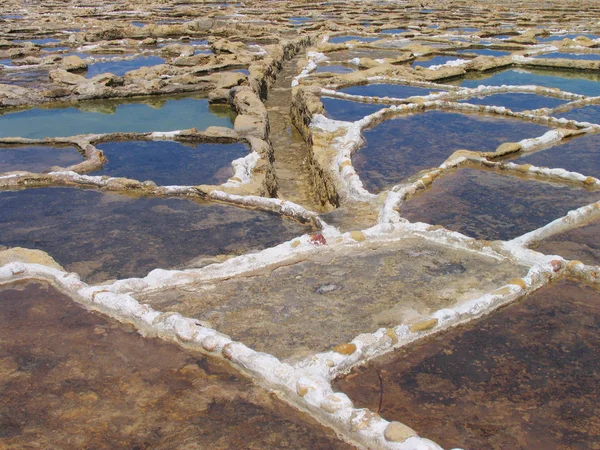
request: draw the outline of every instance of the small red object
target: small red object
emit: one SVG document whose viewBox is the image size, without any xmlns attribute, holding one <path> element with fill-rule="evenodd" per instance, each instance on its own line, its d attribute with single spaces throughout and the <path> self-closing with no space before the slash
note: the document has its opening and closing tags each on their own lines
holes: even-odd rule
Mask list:
<svg viewBox="0 0 600 450">
<path fill-rule="evenodd" d="M 310 241 L 313 245 L 317 246 L 322 245 L 326 245 L 326 240 L 323 234 L 319 233 L 317 234 L 311 234 L 310 237 Z"/>
<path fill-rule="evenodd" d="M 562 266 L 562 262 L 558 260 L 552 260 L 551 262 L 552 268 L 555 273 L 560 271 L 560 270 Z"/>
</svg>

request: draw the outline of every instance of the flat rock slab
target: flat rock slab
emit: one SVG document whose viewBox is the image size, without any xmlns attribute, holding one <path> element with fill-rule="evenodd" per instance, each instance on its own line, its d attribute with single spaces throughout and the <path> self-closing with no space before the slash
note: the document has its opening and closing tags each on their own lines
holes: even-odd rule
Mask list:
<svg viewBox="0 0 600 450">
<path fill-rule="evenodd" d="M 296 357 L 327 350 L 338 344 L 349 341 L 361 333 L 373 332 L 380 328 L 416 321 L 436 310 L 454 305 L 464 300 L 476 298 L 501 286 L 512 278 L 526 274 L 525 268 L 426 242 L 420 239 L 410 238 L 387 246 L 366 245 L 362 248 L 348 247 L 336 250 L 327 250 L 307 260 L 238 279 L 166 289 L 144 295 L 139 300 L 163 311 L 176 311 L 188 316 L 208 321 L 219 330 L 257 350 L 271 353 L 281 358 Z"/>
<path fill-rule="evenodd" d="M 531 247 L 536 251 L 547 254 L 556 254 L 570 260 L 578 260 L 586 264 L 600 266 L 600 222 L 598 220 L 585 226 L 564 232 L 545 239 L 538 243 L 536 243 Z"/>
<path fill-rule="evenodd" d="M 348 449 L 348 445 L 337 440 L 334 434 L 238 375 L 225 364 L 155 338 L 144 338 L 129 327 L 84 309 L 50 286 L 39 283 L 20 283 L 3 287 L 0 293 L 0 402 L 0 448 L 101 448 L 122 449 L 145 448 L 175 449 L 290 448 L 321 448 Z"/>
<path fill-rule="evenodd" d="M 489 449 L 597 449 L 600 441 L 600 393 L 597 388 L 600 381 L 600 291 L 568 281 L 561 281 L 483 319 L 396 351 L 354 371 L 336 382 L 336 388 L 348 394 L 357 407 L 366 407 L 378 412 L 388 420 L 398 420 L 448 449 L 458 447 L 468 450 Z"/>
<path fill-rule="evenodd" d="M 46 251 L 66 269 L 80 274 L 87 282 L 94 283 L 116 278 L 142 277 L 155 268 L 171 268 L 194 267 L 204 259 L 220 255 L 237 255 L 275 245 L 307 232 L 311 228 L 272 213 L 249 210 L 228 205 L 177 198 L 144 198 L 72 188 L 43 188 L 20 191 L 0 191 L 0 244 L 12 247 L 23 247 Z"/>
<path fill-rule="evenodd" d="M 249 147 L 243 143 L 225 144 L 201 143 L 184 144 L 172 141 L 124 141 L 97 144 L 97 148 L 103 151 L 105 156 L 108 160 L 100 171 L 96 171 L 91 175 L 105 175 L 117 177 L 124 177 L 141 181 L 150 180 L 159 185 L 198 185 L 202 184 L 217 185 L 224 183 L 233 176 L 232 161 L 245 156 L 249 154 Z"/>
<path fill-rule="evenodd" d="M 206 98 L 164 97 L 157 96 L 143 99 L 127 100 L 110 100 L 78 103 L 74 106 L 39 108 L 12 112 L 8 110 L 0 118 L 0 137 L 21 137 L 39 139 L 47 137 L 69 136 L 92 133 L 170 131 L 195 128 L 202 130 L 210 126 L 220 126 L 232 128 L 232 112 L 229 108 L 210 106 Z"/>
<path fill-rule="evenodd" d="M 452 113 L 439 111 L 428 111 L 420 114 L 403 115 L 385 121 L 363 132 L 366 142 L 353 156 L 353 163 L 363 183 L 369 191 L 375 193 L 399 183 L 411 175 L 416 175 L 420 170 L 436 168 L 455 152 L 460 149 L 479 151 L 493 151 L 502 143 L 541 136 L 548 131 L 548 127 L 518 120 L 486 115 Z"/>
<path fill-rule="evenodd" d="M 509 240 L 545 225 L 553 220 L 561 217 L 571 210 L 598 201 L 600 193 L 586 190 L 495 173 L 488 171 L 473 169 L 460 169 L 455 172 L 437 179 L 429 190 L 403 204 L 400 212 L 401 216 L 413 222 L 423 222 L 442 226 L 478 239 L 493 240 Z"/>
<path fill-rule="evenodd" d="M 84 161 L 83 155 L 74 147 L 57 147 L 34 145 L 32 146 L 0 146 L 0 172 L 21 171 L 25 171 L 35 173 L 39 173 L 47 171 L 53 166 L 66 167 L 80 163 Z"/>
</svg>

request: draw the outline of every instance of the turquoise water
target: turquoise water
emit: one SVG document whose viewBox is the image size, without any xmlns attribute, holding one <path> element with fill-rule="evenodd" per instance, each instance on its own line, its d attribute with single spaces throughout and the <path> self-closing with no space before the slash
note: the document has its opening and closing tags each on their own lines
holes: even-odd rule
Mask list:
<svg viewBox="0 0 600 450">
<path fill-rule="evenodd" d="M 386 107 L 386 105 L 368 103 L 356 102 L 348 100 L 326 97 L 322 97 L 321 99 L 326 111 L 325 115 L 329 118 L 336 120 L 353 121 L 359 120 L 366 116 Z"/>
<path fill-rule="evenodd" d="M 19 191 L 0 191 L 0 245 L 25 247 L 46 251 L 68 270 L 78 272 L 89 282 L 99 282 L 107 279 L 144 276 L 155 268 L 171 268 L 185 265 L 197 257 L 208 257 L 223 254 L 240 254 L 278 244 L 309 231 L 308 227 L 271 213 L 249 210 L 228 205 L 178 198 L 147 198 L 71 188 L 42 188 Z"/>
<path fill-rule="evenodd" d="M 455 150 L 463 149 L 485 151 L 494 151 L 498 145 L 508 141 L 517 141 L 521 139 L 539 136 L 548 131 L 548 127 L 511 119 L 506 119 L 496 116 L 469 115 L 437 111 L 429 111 L 419 114 L 405 115 L 385 121 L 363 132 L 366 144 L 353 155 L 353 163 L 365 187 L 371 192 L 378 192 L 399 182 L 421 170 L 440 166 Z"/>
<path fill-rule="evenodd" d="M 579 108 L 575 108 L 565 112 L 558 113 L 553 115 L 558 117 L 585 122 L 600 124 L 600 105 L 589 105 Z"/>
<path fill-rule="evenodd" d="M 85 73 L 86 78 L 91 78 L 97 75 L 108 72 L 118 76 L 122 76 L 129 71 L 136 70 L 142 67 L 147 67 L 162 64 L 166 62 L 164 58 L 153 56 L 141 56 L 133 59 L 116 61 L 97 62 L 89 65 L 86 74 Z"/>
<path fill-rule="evenodd" d="M 543 96 L 535 94 L 523 93 L 503 93 L 482 97 L 476 97 L 465 100 L 461 100 L 460 102 L 481 105 L 489 105 L 502 106 L 510 109 L 513 111 L 518 111 L 531 110 L 541 108 L 552 108 L 567 102 L 566 100 Z"/>
<path fill-rule="evenodd" d="M 208 99 L 188 97 L 162 97 L 158 96 L 126 101 L 101 101 L 81 103 L 76 106 L 66 105 L 50 109 L 35 108 L 16 112 L 5 111 L 0 117 L 0 137 L 17 136 L 32 138 L 40 138 L 92 133 L 131 132 L 169 131 L 196 127 L 200 130 L 213 125 L 232 128 L 232 113 L 229 108 L 209 106 Z"/>
<path fill-rule="evenodd" d="M 567 92 L 576 93 L 589 96 L 600 96 L 600 75 L 590 73 L 545 71 L 541 70 L 516 70 L 512 69 L 483 76 L 476 78 L 467 77 L 461 81 L 451 83 L 466 87 L 476 87 L 480 85 L 490 85 L 494 86 L 507 85 L 536 85 L 547 87 L 557 88 Z"/>
<path fill-rule="evenodd" d="M 44 172 L 54 166 L 66 167 L 83 162 L 84 158 L 80 152 L 75 148 L 71 147 L 61 147 L 37 146 L 4 146 L 0 147 L 0 172 L 5 172 L 21 170 L 36 173 Z"/>
<path fill-rule="evenodd" d="M 233 174 L 231 163 L 234 159 L 246 156 L 249 152 L 249 148 L 244 144 L 239 143 L 229 144 L 213 144 L 209 143 L 193 144 L 183 144 L 171 141 L 130 141 L 126 142 L 110 142 L 98 144 L 97 148 L 103 151 L 108 161 L 100 171 L 91 174 L 130 178 L 141 181 L 150 180 L 160 185 L 180 185 L 221 184 L 227 181 Z"/>
</svg>

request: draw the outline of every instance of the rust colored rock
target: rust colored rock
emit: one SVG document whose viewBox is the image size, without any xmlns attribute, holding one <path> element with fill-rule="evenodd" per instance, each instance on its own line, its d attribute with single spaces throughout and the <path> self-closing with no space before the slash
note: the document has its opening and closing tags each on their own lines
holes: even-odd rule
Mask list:
<svg viewBox="0 0 600 450">
<path fill-rule="evenodd" d="M 435 327 L 438 323 L 438 319 L 437 318 L 433 318 L 431 319 L 427 319 L 416 323 L 410 326 L 410 331 L 413 332 L 419 332 L 429 330 Z"/>
<path fill-rule="evenodd" d="M 333 348 L 333 351 L 344 355 L 348 355 L 353 354 L 356 350 L 357 349 L 355 344 L 349 343 L 346 343 L 338 345 L 337 346 Z"/>
</svg>

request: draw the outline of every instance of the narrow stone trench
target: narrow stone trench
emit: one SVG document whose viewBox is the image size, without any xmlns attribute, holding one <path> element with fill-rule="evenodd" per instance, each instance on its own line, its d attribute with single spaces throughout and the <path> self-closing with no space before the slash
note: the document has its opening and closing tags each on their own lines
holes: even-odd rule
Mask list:
<svg viewBox="0 0 600 450">
<path fill-rule="evenodd" d="M 314 188 L 308 159 L 309 155 L 309 148 L 298 131 L 291 122 L 290 112 L 291 98 L 291 83 L 296 74 L 298 56 L 290 61 L 286 62 L 275 83 L 270 89 L 268 99 L 265 103 L 268 114 L 270 126 L 270 140 L 273 147 L 275 160 L 274 166 L 278 181 L 279 197 L 299 204 L 310 210 L 318 212 L 323 211 Z"/>
</svg>

